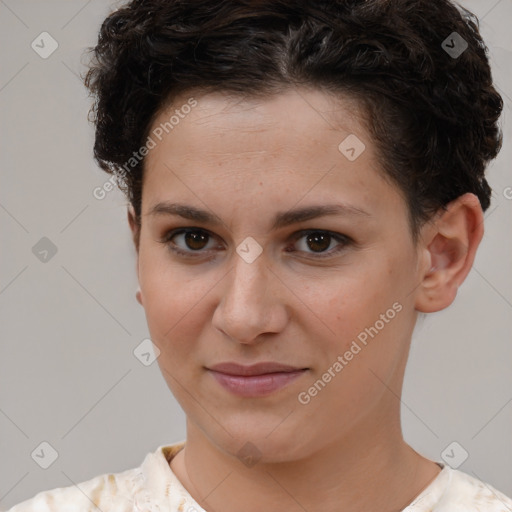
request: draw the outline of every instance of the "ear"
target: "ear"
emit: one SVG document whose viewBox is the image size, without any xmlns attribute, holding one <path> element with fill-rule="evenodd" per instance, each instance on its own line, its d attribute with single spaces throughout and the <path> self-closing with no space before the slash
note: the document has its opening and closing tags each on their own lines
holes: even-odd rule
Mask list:
<svg viewBox="0 0 512 512">
<path fill-rule="evenodd" d="M 139 278 L 139 254 L 140 232 L 141 225 L 137 219 L 133 206 L 129 203 L 127 210 L 127 214 L 129 226 L 132 234 L 132 238 L 134 243 L 137 254 L 136 258 L 136 267 L 137 275 Z M 138 302 L 142 305 L 142 295 L 141 291 L 139 287 L 136 293 L 136 298 Z"/>
<path fill-rule="evenodd" d="M 458 288 L 462 284 L 472 267 L 477 249 L 483 236 L 483 212 L 478 198 L 473 194 L 467 193 L 448 204 L 432 221 L 426 224 L 422 230 L 420 248 L 423 255 L 422 259 L 424 263 L 421 276 L 422 281 L 416 290 L 416 310 L 427 313 L 441 310 L 449 306 L 455 298 Z"/>
</svg>

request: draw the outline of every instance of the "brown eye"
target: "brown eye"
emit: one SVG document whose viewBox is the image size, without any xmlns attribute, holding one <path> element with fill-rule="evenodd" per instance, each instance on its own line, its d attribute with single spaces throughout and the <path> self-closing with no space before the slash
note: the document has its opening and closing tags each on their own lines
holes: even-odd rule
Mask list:
<svg viewBox="0 0 512 512">
<path fill-rule="evenodd" d="M 293 249 L 285 249 L 286 252 L 296 252 L 304 254 L 311 259 L 318 259 L 331 257 L 336 255 L 355 242 L 348 236 L 323 230 L 304 230 L 297 233 L 293 236 L 295 246 L 299 246 L 299 250 Z M 204 258 L 213 249 L 225 250 L 222 244 L 215 244 L 213 235 L 201 228 L 183 228 L 169 231 L 160 242 L 166 245 L 170 251 L 182 257 L 195 258 Z M 208 256 L 209 259 L 216 256 Z"/>
<path fill-rule="evenodd" d="M 212 235 L 203 229 L 188 228 L 173 230 L 165 235 L 161 242 L 167 246 L 170 251 L 185 257 L 198 257 L 203 255 L 211 249 L 215 248 L 212 244 L 208 245 L 212 240 Z"/>
<path fill-rule="evenodd" d="M 194 231 L 190 231 L 185 233 L 184 241 L 187 247 L 193 250 L 200 250 L 204 248 L 207 244 L 209 237 L 209 235 L 203 232 Z"/>
<path fill-rule="evenodd" d="M 313 251 L 318 252 L 322 252 L 326 250 L 330 246 L 331 240 L 331 235 L 321 232 L 314 232 L 316 233 L 309 234 L 306 239 L 308 245 Z"/>
<path fill-rule="evenodd" d="M 348 247 L 354 240 L 345 235 L 322 230 L 306 230 L 298 233 L 294 236 L 295 244 L 299 250 L 286 251 L 289 252 L 296 252 L 303 253 L 318 259 L 334 256 Z"/>
</svg>

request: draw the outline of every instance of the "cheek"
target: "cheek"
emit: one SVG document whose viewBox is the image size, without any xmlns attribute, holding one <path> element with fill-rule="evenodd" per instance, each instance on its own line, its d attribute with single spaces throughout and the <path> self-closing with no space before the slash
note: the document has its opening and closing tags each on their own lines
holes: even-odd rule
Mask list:
<svg viewBox="0 0 512 512">
<path fill-rule="evenodd" d="M 345 273 L 340 272 L 337 278 L 323 283 L 321 287 L 311 288 L 309 295 L 309 300 L 318 316 L 330 329 L 325 337 L 325 348 L 331 358 L 344 353 L 350 349 L 354 341 L 362 348 L 356 358 L 370 363 L 380 361 L 384 364 L 399 356 L 412 327 L 414 314 L 410 307 L 412 299 L 410 292 L 414 278 L 413 268 L 415 263 L 411 257 L 403 254 L 393 257 L 374 259 L 368 263 Z"/>
<path fill-rule="evenodd" d="M 385 263 L 376 263 L 366 271 L 349 275 L 318 289 L 311 300 L 316 306 L 319 315 L 334 333 L 327 334 L 320 340 L 315 340 L 317 347 L 323 351 L 322 355 L 316 350 L 314 374 L 305 391 L 325 377 L 331 382 L 322 390 L 314 407 L 318 414 L 343 414 L 352 419 L 362 410 L 366 410 L 376 403 L 391 381 L 398 365 L 406 353 L 413 323 L 413 311 L 405 304 L 404 295 L 395 281 L 395 275 Z M 311 323 L 309 329 L 312 334 L 315 329 L 315 324 Z"/>
<path fill-rule="evenodd" d="M 149 329 L 154 343 L 163 351 L 172 350 L 174 354 L 186 348 L 191 349 L 191 344 L 196 337 L 199 324 L 197 318 L 201 311 L 201 300 L 208 292 L 208 283 L 200 277 L 193 277 L 165 258 L 164 251 L 156 249 L 145 249 L 141 248 L 139 256 L 139 281 L 142 293 L 144 308 Z"/>
<path fill-rule="evenodd" d="M 308 299 L 318 313 L 320 318 L 325 319 L 325 323 L 335 332 L 336 336 L 341 336 L 345 339 L 352 336 L 379 318 L 379 314 L 391 306 L 394 301 L 390 285 L 383 277 L 376 264 L 374 270 L 366 271 L 352 272 L 348 275 L 340 275 L 337 279 L 333 279 L 328 282 L 322 281 L 317 289 L 309 294 Z"/>
</svg>

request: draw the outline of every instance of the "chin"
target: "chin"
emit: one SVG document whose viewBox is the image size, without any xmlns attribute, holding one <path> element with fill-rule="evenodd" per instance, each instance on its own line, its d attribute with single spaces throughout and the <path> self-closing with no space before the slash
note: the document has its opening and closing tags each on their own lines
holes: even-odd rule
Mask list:
<svg viewBox="0 0 512 512">
<path fill-rule="evenodd" d="M 212 443 L 226 453 L 238 459 L 249 467 L 256 462 L 263 463 L 283 463 L 303 458 L 307 451 L 308 442 L 301 433 L 300 425 L 288 425 L 287 429 L 279 427 L 280 422 L 272 418 L 262 422 L 261 417 L 252 419 L 246 417 L 242 424 L 240 419 L 232 422 L 224 420 L 222 424 L 224 428 L 220 427 L 214 432 L 208 432 L 207 436 Z M 211 429 L 211 424 L 207 427 Z"/>
</svg>

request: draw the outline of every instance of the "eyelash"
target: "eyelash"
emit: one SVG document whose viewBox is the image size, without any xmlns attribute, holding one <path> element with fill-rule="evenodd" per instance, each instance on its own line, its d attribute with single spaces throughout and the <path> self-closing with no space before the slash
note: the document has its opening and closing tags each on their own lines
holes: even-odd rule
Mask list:
<svg viewBox="0 0 512 512">
<path fill-rule="evenodd" d="M 293 243 L 308 235 L 317 233 L 330 236 L 330 237 L 341 244 L 336 247 L 326 252 L 316 253 L 306 253 L 313 255 L 312 259 L 322 259 L 331 257 L 345 249 L 349 245 L 353 244 L 353 240 L 348 236 L 326 230 L 314 229 L 302 230 L 292 235 L 292 239 Z M 169 250 L 178 255 L 187 258 L 192 259 L 200 257 L 206 251 L 202 250 L 192 251 L 185 251 L 176 246 L 172 241 L 175 236 L 188 233 L 203 233 L 210 237 L 214 236 L 205 229 L 197 228 L 179 228 L 170 231 L 164 235 L 163 239 L 158 242 L 167 246 Z M 305 252 L 303 251 L 286 251 L 289 252 Z"/>
</svg>

